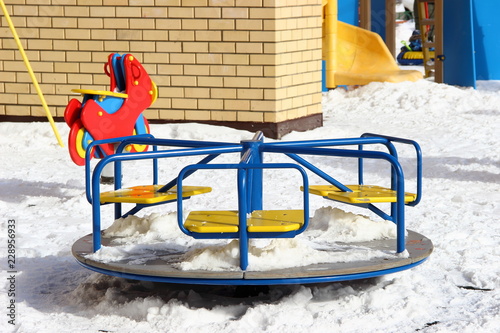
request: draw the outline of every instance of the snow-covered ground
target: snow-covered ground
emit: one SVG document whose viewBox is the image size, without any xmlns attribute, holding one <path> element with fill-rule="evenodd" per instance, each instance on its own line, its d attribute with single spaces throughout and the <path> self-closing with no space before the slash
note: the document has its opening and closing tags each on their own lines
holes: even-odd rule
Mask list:
<svg viewBox="0 0 500 333">
<path fill-rule="evenodd" d="M 425 263 L 410 270 L 373 279 L 314 285 L 272 286 L 268 289 L 243 290 L 230 287 L 182 286 L 136 282 L 94 273 L 79 266 L 71 255 L 71 246 L 79 238 L 91 232 L 91 212 L 84 193 L 84 170 L 72 163 L 66 149 L 59 148 L 48 123 L 0 123 L 0 145 L 2 149 L 0 161 L 0 266 L 2 270 L 0 288 L 1 332 L 262 332 L 498 332 L 500 328 L 500 207 L 500 152 L 498 141 L 500 130 L 500 82 L 479 82 L 477 90 L 449 86 L 422 80 L 415 83 L 373 83 L 349 92 L 338 89 L 325 94 L 323 100 L 324 126 L 307 132 L 291 132 L 282 140 L 299 140 L 352 137 L 368 132 L 411 138 L 421 143 L 424 156 L 424 190 L 422 203 L 406 210 L 408 228 L 429 237 L 434 242 L 434 252 Z M 157 137 L 236 142 L 253 137 L 252 133 L 222 127 L 194 124 L 152 125 L 152 131 Z M 225 180 L 226 174 L 200 174 L 195 180 L 196 184 L 213 186 L 213 193 L 196 197 L 186 202 L 186 209 L 226 209 L 235 207 L 234 185 Z M 271 172 L 265 183 L 273 190 L 265 198 L 265 205 L 284 209 L 298 208 L 301 199 L 297 195 L 298 179 L 283 173 Z M 146 226 L 142 233 L 132 236 L 145 243 L 163 232 L 175 232 L 168 226 L 174 207 L 168 205 L 154 208 L 139 215 Z M 311 197 L 311 215 L 316 214 L 316 218 L 338 216 L 338 208 L 358 214 L 355 208 Z M 317 157 L 314 162 L 334 169 L 338 178 L 355 180 L 355 164 L 351 161 L 325 161 Z M 8 273 L 8 225 L 15 225 L 16 273 Z M 136 170 L 145 170 L 139 163 L 126 169 L 125 185 L 147 183 L 150 178 Z M 401 160 L 407 171 L 409 191 L 414 185 L 413 154 L 402 149 Z M 368 178 L 376 183 L 388 176 L 375 165 L 367 165 Z M 290 248 L 298 243 L 272 243 L 272 248 L 285 259 Z M 8 323 L 12 293 L 15 292 L 15 326 Z M 185 163 L 178 159 L 161 168 L 165 174 Z M 104 209 L 104 228 L 112 226 L 111 211 Z M 69 132 L 65 124 L 56 125 L 65 138 Z M 125 232 L 126 228 L 116 224 L 109 231 Z M 186 244 L 192 241 L 180 235 Z M 321 238 L 320 229 L 313 231 Z"/>
<path fill-rule="evenodd" d="M 499 205 L 500 161 L 498 142 L 500 107 L 500 88 L 497 82 L 480 82 L 478 90 L 442 85 L 423 80 L 415 83 L 373 83 L 349 92 L 340 89 L 324 94 L 324 126 L 307 132 L 289 134 L 283 140 L 353 137 L 369 132 L 412 138 L 421 144 L 424 155 L 424 198 L 418 206 L 407 209 L 407 227 L 432 239 L 436 249 L 428 261 L 414 269 L 374 279 L 319 285 L 274 286 L 246 298 L 240 298 L 235 288 L 176 286 L 128 281 L 91 272 L 79 266 L 72 257 L 70 250 L 73 243 L 91 230 L 90 207 L 85 198 L 83 169 L 71 163 L 66 149 L 59 148 L 48 123 L 0 123 L 2 154 L 0 163 L 1 266 L 3 270 L 0 300 L 3 310 L 0 331 L 35 332 L 258 332 L 498 332 L 500 325 Z M 251 133 L 227 128 L 195 124 L 152 125 L 152 132 L 158 137 L 237 142 L 252 137 Z M 220 209 L 235 204 L 228 184 L 204 175 L 196 182 L 214 186 L 213 194 L 193 198 L 186 205 L 190 208 Z M 9 287 L 7 268 L 7 221 L 15 219 L 16 235 L 16 326 L 8 325 Z M 299 200 L 281 189 L 298 187 L 297 181 L 275 172 L 267 181 L 280 195 L 269 195 L 264 204 L 292 209 Z M 336 162 L 335 167 L 340 180 L 354 175 L 353 164 Z M 311 201 L 312 214 L 323 207 L 351 208 L 318 198 Z M 145 178 L 133 169 L 123 181 L 140 183 Z M 175 208 L 166 206 L 153 209 L 144 214 L 168 215 Z M 410 167 L 414 161 L 412 154 L 402 152 L 402 163 Z M 371 178 L 377 180 L 385 176 L 372 167 L 367 170 Z M 112 225 L 111 212 L 105 210 L 105 227 Z M 69 133 L 65 124 L 56 124 L 64 137 Z"/>
</svg>

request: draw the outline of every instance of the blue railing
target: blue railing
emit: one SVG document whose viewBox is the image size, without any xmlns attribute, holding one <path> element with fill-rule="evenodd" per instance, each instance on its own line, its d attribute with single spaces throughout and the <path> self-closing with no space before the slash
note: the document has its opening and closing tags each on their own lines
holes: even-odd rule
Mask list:
<svg viewBox="0 0 500 333">
<path fill-rule="evenodd" d="M 361 204 L 383 218 L 393 221 L 397 227 L 397 253 L 405 251 L 405 181 L 403 169 L 398 160 L 397 152 L 393 143 L 411 144 L 415 149 L 417 157 L 417 192 L 416 199 L 407 205 L 417 205 L 421 198 L 422 186 L 422 158 L 420 148 L 416 141 L 367 133 L 357 138 L 264 143 L 262 133 L 257 133 L 252 140 L 242 141 L 238 144 L 221 142 L 206 142 L 183 140 L 156 139 L 150 135 L 137 136 L 92 142 L 87 149 L 87 157 L 96 145 L 113 143 L 117 145 L 117 153 L 103 158 L 95 167 L 91 178 L 90 175 L 90 158 L 86 158 L 86 178 L 87 198 L 93 207 L 93 248 L 95 252 L 101 247 L 100 179 L 103 169 L 108 163 L 114 163 L 115 177 L 115 189 L 121 189 L 122 162 L 140 160 L 153 160 L 153 183 L 158 184 L 158 160 L 186 156 L 204 156 L 200 161 L 182 168 L 177 176 L 166 184 L 160 191 L 166 191 L 176 185 L 178 193 L 182 193 L 183 181 L 198 170 L 232 169 L 237 170 L 239 225 L 240 252 L 242 269 L 246 269 L 248 252 L 248 234 L 246 224 L 247 214 L 263 208 L 263 169 L 296 169 L 301 173 L 303 181 L 304 224 L 296 234 L 306 229 L 309 221 L 309 184 L 306 169 L 320 177 L 341 191 L 350 192 L 349 188 L 299 155 L 309 155 L 354 158 L 358 159 L 358 175 L 359 185 L 363 184 L 363 159 L 385 160 L 391 167 L 391 187 L 396 193 L 396 202 L 391 204 L 391 211 L 389 215 L 372 204 Z M 284 154 L 296 163 L 264 163 L 264 155 L 268 153 Z M 216 157 L 229 153 L 240 153 L 240 160 L 236 163 L 226 163 L 210 164 Z M 177 201 L 178 224 L 181 231 L 190 236 L 194 236 L 192 232 L 185 228 L 183 222 L 183 201 L 179 197 Z M 126 146 L 132 144 L 150 145 L 154 151 L 132 153 L 123 153 Z M 366 145 L 381 144 L 388 148 L 388 152 L 365 150 Z M 127 214 L 134 213 L 153 204 L 138 205 Z M 121 204 L 115 204 L 115 216 L 121 217 Z M 158 150 L 158 147 L 176 147 L 176 149 Z M 355 146 L 354 150 L 342 146 Z"/>
<path fill-rule="evenodd" d="M 155 159 L 174 157 L 223 154 L 226 153 L 238 153 L 242 151 L 242 147 L 233 145 L 234 146 L 224 146 L 220 147 L 181 149 L 134 153 L 119 153 L 105 157 L 96 165 L 92 174 L 90 193 L 87 193 L 87 197 L 91 199 L 93 210 L 93 248 L 95 252 L 100 248 L 101 244 L 100 229 L 101 231 L 100 219 L 100 179 L 103 169 L 107 164 L 128 161 Z M 120 181 L 121 175 L 120 171 L 115 177 L 115 181 Z M 136 142 L 134 139 L 128 142 Z"/>
</svg>

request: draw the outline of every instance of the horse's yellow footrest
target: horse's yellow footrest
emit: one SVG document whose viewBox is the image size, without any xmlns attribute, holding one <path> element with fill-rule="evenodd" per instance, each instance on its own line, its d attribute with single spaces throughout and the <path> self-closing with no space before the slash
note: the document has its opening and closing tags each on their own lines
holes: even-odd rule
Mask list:
<svg viewBox="0 0 500 333">
<path fill-rule="evenodd" d="M 177 200 L 177 188 L 175 187 L 165 192 L 158 192 L 164 185 L 146 185 L 144 186 L 136 186 L 128 188 L 123 188 L 118 190 L 105 192 L 101 193 L 100 199 L 101 203 L 125 203 L 148 204 L 153 204 L 168 201 Z M 206 193 L 211 191 L 211 187 L 191 186 L 183 186 L 182 197 L 188 197 L 199 194 Z"/>
<path fill-rule="evenodd" d="M 278 233 L 298 230 L 304 223 L 304 214 L 303 210 L 259 210 L 251 213 L 247 219 L 247 232 L 263 232 Z M 184 227 L 191 232 L 202 233 L 233 233 L 238 232 L 239 228 L 238 215 L 238 211 L 196 211 L 190 213 L 185 222 Z"/>
<path fill-rule="evenodd" d="M 314 185 L 309 187 L 309 193 L 319 195 L 334 200 L 352 204 L 373 203 L 385 203 L 396 202 L 396 191 L 384 187 L 369 185 L 345 185 L 353 192 L 345 192 L 332 185 Z M 416 200 L 416 194 L 406 192 L 404 197 L 405 203 L 411 202 Z"/>
</svg>

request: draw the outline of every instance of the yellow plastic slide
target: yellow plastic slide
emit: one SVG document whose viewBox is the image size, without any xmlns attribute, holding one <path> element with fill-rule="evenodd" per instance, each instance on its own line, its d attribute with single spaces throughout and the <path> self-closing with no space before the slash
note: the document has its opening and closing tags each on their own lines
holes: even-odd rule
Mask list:
<svg viewBox="0 0 500 333">
<path fill-rule="evenodd" d="M 400 70 L 394 58 L 379 35 L 370 31 L 338 21 L 337 16 L 337 0 L 323 1 L 325 13 L 323 28 L 323 58 L 326 62 L 326 84 L 328 88 L 333 88 L 339 85 L 364 85 L 374 81 L 381 82 L 391 82 L 416 81 L 423 78 L 422 72 L 413 70 Z"/>
</svg>

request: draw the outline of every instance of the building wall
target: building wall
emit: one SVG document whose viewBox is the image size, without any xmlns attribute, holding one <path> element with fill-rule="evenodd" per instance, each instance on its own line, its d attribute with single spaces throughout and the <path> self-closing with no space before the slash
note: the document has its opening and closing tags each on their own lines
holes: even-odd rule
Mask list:
<svg viewBox="0 0 500 333">
<path fill-rule="evenodd" d="M 71 95 L 70 90 L 75 88 L 108 90 L 109 80 L 102 70 L 109 52 L 131 53 L 140 60 L 159 88 L 159 99 L 144 113 L 149 120 L 214 122 L 252 124 L 261 127 L 273 123 L 286 123 L 297 119 L 314 118 L 313 123 L 304 127 L 315 127 L 321 124 L 321 0 L 5 0 L 8 9 L 53 115 L 60 118 Z M 45 116 L 11 33 L 3 16 L 0 31 L 0 116 Z M 290 129 L 300 129 L 306 122 L 293 121 Z"/>
</svg>

